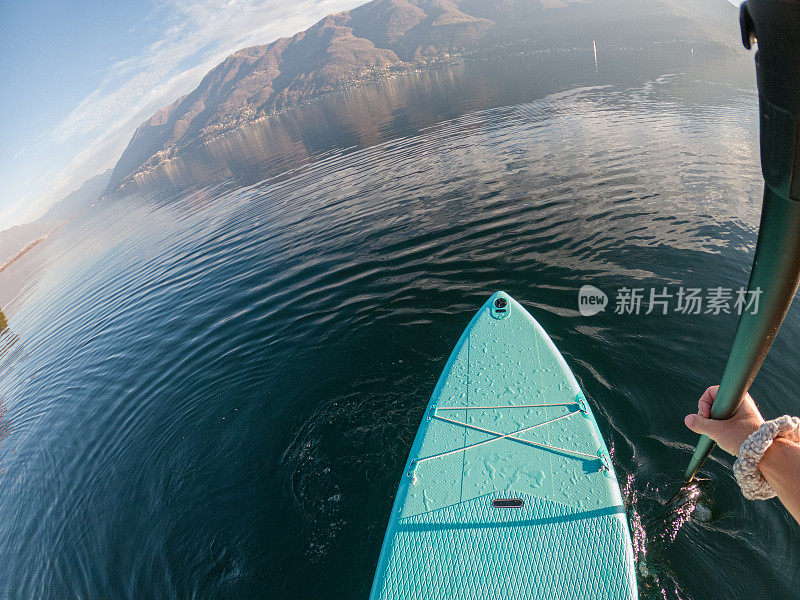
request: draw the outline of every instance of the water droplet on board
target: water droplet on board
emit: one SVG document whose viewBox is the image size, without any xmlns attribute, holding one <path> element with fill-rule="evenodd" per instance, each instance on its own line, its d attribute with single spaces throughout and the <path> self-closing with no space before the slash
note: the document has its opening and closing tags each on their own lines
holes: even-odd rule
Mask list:
<svg viewBox="0 0 800 600">
<path fill-rule="evenodd" d="M 533 478 L 536 486 L 539 487 L 542 485 L 546 477 L 544 472 L 540 470 L 537 470 L 532 473 Z"/>
</svg>

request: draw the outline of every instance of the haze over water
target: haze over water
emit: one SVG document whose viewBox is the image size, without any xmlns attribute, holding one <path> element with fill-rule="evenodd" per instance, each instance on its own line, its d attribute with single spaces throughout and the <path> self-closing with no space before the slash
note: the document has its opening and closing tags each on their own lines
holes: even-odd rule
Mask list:
<svg viewBox="0 0 800 600">
<path fill-rule="evenodd" d="M 642 598 L 790 598 L 800 582 L 797 527 L 778 504 L 743 500 L 730 474 L 731 459 L 718 451 L 705 468 L 704 517 L 687 522 L 671 539 L 661 506 L 676 491 L 696 438 L 682 425 L 700 393 L 720 377 L 736 323 L 736 314 L 617 315 L 612 308 L 588 318 L 577 313 L 577 288 L 589 283 L 613 295 L 618 288 L 736 287 L 746 286 L 760 211 L 757 105 L 751 62 L 661 49 L 644 52 L 598 48 L 597 70 L 590 49 L 563 53 L 541 53 L 467 64 L 370 85 L 296 109 L 196 150 L 99 203 L 38 245 L 0 274 L 0 402 L 0 597 L 166 598 L 173 597 L 366 598 L 400 472 L 428 398 L 456 340 L 474 312 L 492 292 L 503 288 L 527 307 L 553 338 L 585 390 L 613 456 L 631 511 L 644 525 L 640 563 Z M 752 391 L 766 416 L 800 413 L 796 386 L 800 315 L 794 306 Z"/>
</svg>

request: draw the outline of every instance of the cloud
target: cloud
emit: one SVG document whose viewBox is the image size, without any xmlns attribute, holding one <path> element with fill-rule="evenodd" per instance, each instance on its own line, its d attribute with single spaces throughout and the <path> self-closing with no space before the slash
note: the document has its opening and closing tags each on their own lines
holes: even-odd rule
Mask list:
<svg viewBox="0 0 800 600">
<path fill-rule="evenodd" d="M 15 220 L 39 216 L 53 202 L 77 187 L 87 178 L 113 165 L 125 147 L 135 128 L 160 108 L 196 87 L 203 75 L 229 55 L 240 48 L 270 42 L 280 37 L 291 35 L 306 28 L 327 14 L 353 8 L 363 0 L 230 0 L 226 3 L 215 0 L 168 0 L 159 4 L 147 17 L 144 24 L 154 38 L 136 55 L 114 61 L 102 74 L 102 82 L 50 130 L 38 136 L 31 146 L 16 153 L 19 159 L 37 149 L 80 145 L 83 149 L 56 172 L 45 173 L 13 206 L 0 214 L 0 218 L 16 213 L 21 216 Z"/>
</svg>

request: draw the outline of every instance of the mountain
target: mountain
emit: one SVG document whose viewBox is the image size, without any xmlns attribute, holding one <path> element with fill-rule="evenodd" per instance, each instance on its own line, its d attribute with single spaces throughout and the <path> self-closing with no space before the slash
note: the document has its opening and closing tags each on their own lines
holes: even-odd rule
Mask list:
<svg viewBox="0 0 800 600">
<path fill-rule="evenodd" d="M 155 113 L 137 129 L 113 171 L 109 188 L 113 189 L 131 180 L 138 173 L 148 171 L 192 146 L 203 143 L 280 110 L 370 80 L 462 58 L 465 54 L 507 47 L 511 44 L 535 43 L 537 48 L 586 48 L 592 41 L 626 47 L 663 43 L 683 43 L 694 47 L 713 46 L 731 53 L 739 50 L 737 9 L 727 0 L 375 0 L 352 10 L 325 17 L 310 28 L 291 37 L 240 50 L 209 72 L 194 91 Z"/>
<path fill-rule="evenodd" d="M 85 181 L 79 188 L 52 205 L 44 215 L 36 221 L 40 223 L 49 223 L 56 224 L 71 218 L 94 202 L 99 199 L 110 181 L 113 169 L 109 169 Z"/>
<path fill-rule="evenodd" d="M 34 222 L 21 225 L 0 231 L 0 272 L 4 269 L 8 262 L 12 260 L 34 245 L 57 227 L 98 200 L 109 183 L 112 173 L 112 168 L 84 182 L 79 188 L 52 205 L 45 214 Z"/>
</svg>

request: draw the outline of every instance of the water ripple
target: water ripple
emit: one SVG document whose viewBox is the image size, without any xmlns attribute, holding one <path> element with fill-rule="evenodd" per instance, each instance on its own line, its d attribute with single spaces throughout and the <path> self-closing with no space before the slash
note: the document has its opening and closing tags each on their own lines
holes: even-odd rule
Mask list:
<svg viewBox="0 0 800 600">
<path fill-rule="evenodd" d="M 673 70 L 643 83 L 586 85 L 430 122 L 365 147 L 344 142 L 285 170 L 244 184 L 235 178 L 209 184 L 133 192 L 107 199 L 10 265 L 2 274 L 8 326 L 0 335 L 0 562 L 0 595 L 15 597 L 365 597 L 402 463 L 433 385 L 455 341 L 476 307 L 494 290 L 503 288 L 528 305 L 562 350 L 591 400 L 624 482 L 637 542 L 643 597 L 756 597 L 767 588 L 777 597 L 798 580 L 798 567 L 769 551 L 798 543 L 778 508 L 747 505 L 737 494 L 724 458 L 710 462 L 709 519 L 686 519 L 664 539 L 663 506 L 694 440 L 682 426 L 682 416 L 722 367 L 735 319 L 704 315 L 624 318 L 609 311 L 589 320 L 576 316 L 576 289 L 587 281 L 610 291 L 622 285 L 743 285 L 758 219 L 759 171 L 753 93 L 731 83 L 704 102 L 692 101 L 693 75 Z M 777 359 L 756 388 L 794 399 L 791 369 L 780 370 Z M 800 322 L 793 310 L 775 352 L 797 340 Z M 753 568 L 746 578 L 731 576 L 743 556 Z M 241 138 L 262 148 L 254 131 Z"/>
</svg>

